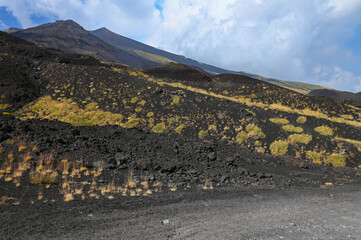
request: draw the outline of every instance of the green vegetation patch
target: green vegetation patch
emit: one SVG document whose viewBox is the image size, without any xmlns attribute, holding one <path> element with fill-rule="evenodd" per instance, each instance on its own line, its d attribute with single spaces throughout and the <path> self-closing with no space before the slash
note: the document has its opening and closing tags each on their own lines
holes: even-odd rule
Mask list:
<svg viewBox="0 0 361 240">
<path fill-rule="evenodd" d="M 284 125 L 289 123 L 290 122 L 286 119 L 282 118 L 270 118 L 269 121 L 276 124 Z"/>
<path fill-rule="evenodd" d="M 266 135 L 262 132 L 261 128 L 260 128 L 254 124 L 250 124 L 246 126 L 246 130 L 248 133 L 248 137 L 257 136 L 261 138 L 262 139 L 266 138 Z"/>
<path fill-rule="evenodd" d="M 323 153 L 321 152 L 311 151 L 307 151 L 306 153 L 306 157 L 311 160 L 313 161 L 313 163 L 320 165 L 322 164 L 322 160 L 324 157 Z"/>
<path fill-rule="evenodd" d="M 198 134 L 199 138 L 202 139 L 203 139 L 208 135 L 208 131 L 201 130 Z"/>
<path fill-rule="evenodd" d="M 303 124 L 307 122 L 307 117 L 303 116 L 301 116 L 297 118 L 296 122 L 300 124 Z"/>
<path fill-rule="evenodd" d="M 213 132 L 217 132 L 217 126 L 215 125 L 209 125 L 208 130 Z"/>
<path fill-rule="evenodd" d="M 172 105 L 179 105 L 180 100 L 180 96 L 173 96 L 173 98 L 172 96 L 173 100 L 171 104 Z"/>
<path fill-rule="evenodd" d="M 3 110 L 8 108 L 12 106 L 8 104 L 0 104 L 0 110 Z"/>
<path fill-rule="evenodd" d="M 139 99 L 138 97 L 134 97 L 131 99 L 131 103 L 133 103 L 133 104 L 137 102 Z"/>
<path fill-rule="evenodd" d="M 334 133 L 332 129 L 330 127 L 326 126 L 318 126 L 320 127 L 316 127 L 314 130 L 320 134 L 323 135 L 327 136 L 331 136 L 335 134 Z"/>
<path fill-rule="evenodd" d="M 175 130 L 176 133 L 181 134 L 186 127 L 186 125 L 184 124 L 180 124 Z"/>
<path fill-rule="evenodd" d="M 300 127 L 296 127 L 292 125 L 288 124 L 289 125 L 283 125 L 282 128 L 284 130 L 290 132 L 302 133 L 303 131 L 304 130 Z"/>
<path fill-rule="evenodd" d="M 242 131 L 238 133 L 236 137 L 236 142 L 240 144 L 244 142 L 247 138 L 247 133 L 244 131 Z"/>
<path fill-rule="evenodd" d="M 298 143 L 307 144 L 312 141 L 312 135 L 306 134 L 292 134 L 294 135 L 290 135 L 288 138 L 291 142 Z"/>
<path fill-rule="evenodd" d="M 155 133 L 164 133 L 167 129 L 166 125 L 164 124 L 166 123 L 160 123 L 156 125 L 152 128 L 152 131 Z"/>
<path fill-rule="evenodd" d="M 131 128 L 135 127 L 140 124 L 141 119 L 137 118 L 133 119 L 132 118 L 128 120 L 124 125 L 125 128 Z"/>
<path fill-rule="evenodd" d="M 284 140 L 279 140 L 272 143 L 271 142 L 270 149 L 272 154 L 275 155 L 284 155 L 288 152 L 288 148 L 289 144 L 288 141 Z"/>
<path fill-rule="evenodd" d="M 325 163 L 329 163 L 333 165 L 333 167 L 337 167 L 346 166 L 346 163 L 347 155 L 340 154 L 334 153 L 327 157 L 324 161 Z"/>
<path fill-rule="evenodd" d="M 100 110 L 97 107 L 97 103 L 91 103 L 85 106 L 85 110 L 81 108 L 70 99 L 61 98 L 57 100 L 52 99 L 49 95 L 44 97 L 40 98 L 33 104 L 26 106 L 16 114 L 21 115 L 21 119 L 37 118 L 44 119 L 57 120 L 69 123 L 76 126 L 87 126 L 100 125 L 113 124 L 122 125 L 123 116 L 119 114 L 115 114 L 113 113 Z"/>
</svg>

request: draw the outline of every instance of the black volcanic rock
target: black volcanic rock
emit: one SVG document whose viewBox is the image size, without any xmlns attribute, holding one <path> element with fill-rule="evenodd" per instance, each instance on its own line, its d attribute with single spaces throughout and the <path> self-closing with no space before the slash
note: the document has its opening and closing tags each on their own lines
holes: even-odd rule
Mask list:
<svg viewBox="0 0 361 240">
<path fill-rule="evenodd" d="M 102 65 L 99 61 L 92 57 L 78 54 L 65 53 L 59 50 L 42 48 L 30 42 L 4 32 L 0 32 L 0 50 L 2 54 L 0 61 L 0 89 L 1 103 L 11 105 L 11 109 L 16 109 L 34 100 L 41 95 L 47 83 L 42 77 L 42 71 L 47 62 L 62 63 L 67 63 L 77 65 L 98 66 Z"/>
<path fill-rule="evenodd" d="M 40 46 L 59 49 L 64 51 L 89 55 L 103 60 L 116 62 L 129 65 L 135 67 L 150 67 L 158 65 L 153 62 L 132 54 L 126 52 L 103 41 L 92 34 L 91 34 L 78 24 L 71 20 L 67 20 L 65 21 L 57 21 L 54 23 L 50 23 L 27 29 L 19 32 L 15 32 L 14 35 L 35 43 Z"/>
</svg>

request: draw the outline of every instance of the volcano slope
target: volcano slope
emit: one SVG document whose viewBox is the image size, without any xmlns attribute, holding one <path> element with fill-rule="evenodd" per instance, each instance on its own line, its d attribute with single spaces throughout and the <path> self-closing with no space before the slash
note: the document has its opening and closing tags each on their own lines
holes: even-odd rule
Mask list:
<svg viewBox="0 0 361 240">
<path fill-rule="evenodd" d="M 152 205 L 152 201 L 172 202 L 172 196 L 179 200 L 184 192 L 192 191 L 191 198 L 215 188 L 247 189 L 301 186 L 327 187 L 359 181 L 360 149 L 360 109 L 325 98 L 306 96 L 264 82 L 238 75 L 218 75 L 212 78 L 185 65 L 171 64 L 147 70 L 136 69 L 121 65 L 103 64 L 91 57 L 67 53 L 52 49 L 46 49 L 1 32 L 0 37 L 1 62 L 0 175 L 1 219 L 6 219 L 1 226 L 5 238 L 44 237 L 67 232 L 71 227 L 73 231 L 79 230 L 71 224 L 75 217 L 71 210 L 88 211 L 96 205 L 117 209 L 117 203 L 124 207 L 144 201 Z M 22 218 L 20 213 L 29 213 L 37 211 L 39 219 Z M 16 231 L 29 222 L 33 223 L 24 231 Z M 59 226 L 59 222 L 66 224 L 63 230 L 55 231 Z M 20 97 L 14 97 L 13 92 L 27 93 L 15 95 Z M 65 209 L 66 214 L 55 216 Z M 58 210 L 51 214 L 54 207 Z"/>
</svg>

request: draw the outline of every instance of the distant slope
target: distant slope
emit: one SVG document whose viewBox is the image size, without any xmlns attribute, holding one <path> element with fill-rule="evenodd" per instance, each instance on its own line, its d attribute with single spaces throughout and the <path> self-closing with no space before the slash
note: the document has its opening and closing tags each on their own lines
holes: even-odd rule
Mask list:
<svg viewBox="0 0 361 240">
<path fill-rule="evenodd" d="M 124 51 L 109 44 L 101 40 L 88 32 L 78 24 L 71 20 L 65 21 L 57 21 L 54 23 L 50 23 L 27 29 L 22 31 L 14 32 L 13 35 L 33 42 L 43 47 L 57 48 L 64 51 L 84 54 L 93 56 L 99 59 L 116 62 L 129 65 L 135 67 L 150 67 L 158 65 L 158 64 L 137 55 Z"/>
<path fill-rule="evenodd" d="M 187 58 L 183 56 L 170 53 L 166 51 L 155 48 L 150 46 L 125 37 L 112 32 L 106 28 L 102 28 L 97 30 L 89 32 L 96 36 L 104 41 L 117 47 L 121 49 L 136 53 L 141 56 L 145 56 L 148 54 L 152 54 L 154 58 L 156 56 L 160 56 L 163 60 L 157 63 L 163 64 L 167 59 L 171 62 L 176 62 L 197 67 L 198 67 L 208 72 L 217 74 L 220 73 L 235 73 L 237 72 L 227 70 L 199 62 L 192 59 Z"/>
<path fill-rule="evenodd" d="M 357 93 L 346 92 L 334 90 L 326 89 L 317 89 L 312 91 L 307 95 L 314 96 L 323 96 L 330 97 L 335 99 L 357 103 L 357 105 L 361 106 L 361 92 Z"/>
<path fill-rule="evenodd" d="M 240 72 L 232 71 L 220 68 L 206 64 L 187 58 L 183 56 L 170 53 L 150 46 L 136 41 L 126 37 L 122 36 L 111 31 L 106 28 L 102 28 L 90 32 L 102 40 L 123 50 L 132 53 L 134 53 L 149 60 L 162 64 L 172 62 L 176 62 L 188 65 L 197 67 L 202 69 L 213 75 L 218 74 L 224 74 L 229 73 L 234 74 L 238 74 L 250 77 L 261 80 L 286 88 L 290 89 L 303 94 L 306 94 L 315 89 L 327 89 L 321 86 L 305 83 L 289 81 L 284 81 L 270 78 L 266 78 L 255 74 L 252 74 L 241 71 Z"/>
</svg>

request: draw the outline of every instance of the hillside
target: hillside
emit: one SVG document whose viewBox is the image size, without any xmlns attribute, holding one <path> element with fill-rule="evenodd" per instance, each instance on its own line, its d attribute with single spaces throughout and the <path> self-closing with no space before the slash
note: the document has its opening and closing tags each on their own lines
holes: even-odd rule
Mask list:
<svg viewBox="0 0 361 240">
<path fill-rule="evenodd" d="M 337 99 L 341 101 L 344 101 L 349 102 L 353 105 L 359 107 L 361 106 L 361 92 L 357 93 L 346 92 L 328 89 L 315 89 L 308 93 L 308 95 L 313 96 L 323 96 L 332 98 Z"/>
<path fill-rule="evenodd" d="M 289 206 L 302 213 L 306 210 L 298 205 L 307 199 L 307 211 L 316 212 L 329 198 L 339 200 L 332 207 L 340 207 L 339 202 L 346 194 L 357 207 L 357 197 L 353 198 L 361 179 L 361 109 L 331 98 L 304 95 L 264 81 L 237 74 L 222 74 L 210 76 L 203 70 L 183 64 L 171 63 L 147 69 L 140 69 L 114 63 L 103 63 L 91 56 L 65 52 L 55 49 L 43 47 L 0 31 L 0 220 L 0 238 L 85 238 L 98 232 L 99 225 L 107 227 L 100 236 L 117 238 L 124 233 L 125 238 L 144 236 L 145 230 L 132 232 L 146 221 L 164 230 L 153 230 L 154 236 L 171 236 L 176 219 L 171 213 L 187 220 L 191 214 L 199 215 L 194 209 L 209 213 L 217 201 L 228 211 L 233 212 L 246 202 L 264 204 L 271 198 L 267 213 L 275 213 L 274 208 L 284 209 L 283 203 L 288 203 L 291 195 L 294 201 Z M 264 214 L 264 207 L 257 207 L 262 213 L 255 218 L 256 223 Z M 153 219 L 145 218 L 142 211 L 149 211 Z M 240 204 L 230 209 L 228 204 L 230 200 Z M 358 183 L 353 191 L 347 190 L 351 183 Z M 327 220 L 335 213 L 327 211 Z M 186 232 L 180 236 L 186 238 L 191 236 Z M 175 203 L 179 208 L 178 212 L 174 212 Z M 108 229 L 116 229 L 111 236 Z M 199 231 L 196 221 L 196 227 L 189 230 Z M 213 213 L 208 218 L 212 223 Z M 120 228 L 124 222 L 127 227 Z M 250 200 L 243 201 L 248 195 Z"/>
<path fill-rule="evenodd" d="M 50 23 L 27 29 L 20 31 L 13 32 L 12 34 L 23 39 L 36 43 L 38 45 L 43 47 L 59 49 L 67 52 L 78 53 L 92 56 L 98 59 L 126 64 L 135 67 L 149 67 L 158 65 L 154 62 L 122 50 L 111 45 L 99 39 L 88 32 L 78 24 L 71 20 L 65 21 L 57 21 L 54 23 Z"/>
<path fill-rule="evenodd" d="M 221 187 L 246 189 L 261 188 L 267 189 L 293 186 L 326 187 L 360 181 L 361 149 L 361 110 L 332 99 L 304 95 L 266 82 L 236 74 L 222 74 L 210 77 L 204 71 L 181 64 L 173 63 L 144 70 L 118 64 L 103 63 L 90 56 L 63 52 L 55 49 L 43 48 L 14 36 L 0 32 L 0 74 L 1 78 L 0 91 L 0 186 L 3 196 L 12 196 L 1 200 L 1 205 L 36 204 L 65 202 L 88 203 L 94 199 L 113 200 L 144 198 L 153 194 L 162 196 L 166 199 L 174 192 L 179 190 L 206 191 Z"/>
</svg>

